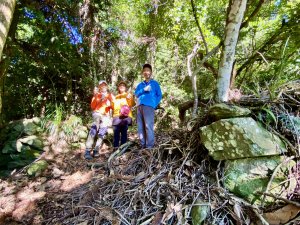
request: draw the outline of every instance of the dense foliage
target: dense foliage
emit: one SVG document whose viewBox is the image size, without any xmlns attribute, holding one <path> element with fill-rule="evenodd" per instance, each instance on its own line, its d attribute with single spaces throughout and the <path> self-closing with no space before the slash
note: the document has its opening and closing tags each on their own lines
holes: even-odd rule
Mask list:
<svg viewBox="0 0 300 225">
<path fill-rule="evenodd" d="M 187 71 L 187 57 L 197 42 L 200 46 L 192 65 L 193 72 L 197 77 L 198 92 L 201 98 L 210 98 L 214 94 L 221 49 L 219 43 L 223 42 L 228 1 L 213 1 L 209 0 L 191 1 L 174 0 L 170 1 L 152 1 L 121 0 L 91 1 L 85 0 L 67 1 L 31 1 L 23 0 L 17 4 L 1 64 L 2 101 L 2 123 L 21 118 L 44 115 L 53 112 L 56 107 L 63 106 L 66 114 L 88 115 L 89 103 L 93 87 L 99 79 L 107 79 L 111 85 L 111 90 L 115 90 L 115 85 L 118 80 L 127 80 L 133 89 L 135 84 L 141 80 L 140 73 L 141 65 L 146 62 L 154 64 L 154 76 L 162 85 L 164 96 L 162 105 L 176 118 L 176 108 L 179 103 L 192 99 L 192 90 Z M 282 83 L 299 78 L 299 35 L 300 1 L 292 0 L 271 1 L 251 0 L 248 1 L 236 51 L 236 59 L 233 72 L 232 85 L 242 89 L 244 93 L 251 93 L 257 95 L 264 89 L 268 88 L 271 94 Z M 217 50 L 210 57 L 209 52 L 216 47 Z M 208 57 L 205 63 L 199 63 L 204 57 Z M 199 35 L 201 29 L 203 36 Z"/>
</svg>

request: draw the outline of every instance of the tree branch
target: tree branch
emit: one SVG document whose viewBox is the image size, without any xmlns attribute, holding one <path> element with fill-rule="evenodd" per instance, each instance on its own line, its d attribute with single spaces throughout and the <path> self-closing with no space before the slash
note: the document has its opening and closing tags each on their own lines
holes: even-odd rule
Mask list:
<svg viewBox="0 0 300 225">
<path fill-rule="evenodd" d="M 200 70 L 200 66 L 202 66 L 202 65 L 208 69 L 212 72 L 215 78 L 217 78 L 218 74 L 218 71 L 214 71 L 217 70 L 213 67 L 214 66 L 206 62 L 208 59 L 209 58 L 216 53 L 223 44 L 222 40 L 217 46 L 212 49 L 209 53 L 204 56 L 203 55 L 202 53 L 202 57 L 200 52 L 200 56 L 201 62 L 200 60 L 199 66 L 194 72 L 194 74 L 197 74 Z"/>
<path fill-rule="evenodd" d="M 274 43 L 274 42 L 281 32 L 275 32 L 267 42 L 257 50 L 255 52 L 252 56 L 248 58 L 248 60 L 241 65 L 238 69 L 236 75 L 236 77 L 239 76 L 239 75 L 248 65 L 249 64 L 253 62 L 256 58 L 258 55 L 257 51 L 258 52 L 263 52 L 266 47 L 271 44 Z"/>
<path fill-rule="evenodd" d="M 248 26 L 250 20 L 255 17 L 258 13 L 260 9 L 265 1 L 266 0 L 260 0 L 256 7 L 249 17 L 241 24 L 240 30 L 243 28 Z"/>
<path fill-rule="evenodd" d="M 200 65 L 207 61 L 208 57 L 209 58 L 218 51 L 221 46 L 223 45 L 223 41 L 219 41 L 221 42 L 208 53 L 204 56 L 200 63 Z"/>
<path fill-rule="evenodd" d="M 194 100 L 190 100 L 185 102 L 184 102 L 178 105 L 179 117 L 181 124 L 185 121 L 185 113 L 188 109 L 192 108 L 194 104 Z M 205 107 L 206 107 L 206 104 L 211 100 L 207 99 L 201 99 L 199 96 L 198 98 L 198 102 L 200 106 Z"/>
<path fill-rule="evenodd" d="M 207 62 L 203 62 L 203 66 L 210 71 L 211 71 L 214 77 L 217 78 L 218 74 L 218 72 L 216 68 L 211 64 Z M 203 53 L 199 53 L 200 59 L 201 60 L 204 58 Z"/>
<path fill-rule="evenodd" d="M 196 116 L 198 104 L 198 98 L 197 87 L 196 83 L 197 79 L 195 73 L 193 73 L 191 68 L 192 60 L 195 57 L 200 46 L 199 47 L 199 43 L 197 43 L 194 47 L 191 53 L 188 55 L 187 60 L 187 65 L 188 73 L 192 81 L 192 86 L 194 98 L 194 103 L 192 116 Z"/>
<path fill-rule="evenodd" d="M 191 2 L 194 18 L 200 33 L 202 39 L 205 47 L 206 54 L 208 54 L 208 47 L 203 33 L 198 20 L 196 11 L 195 7 L 194 2 L 195 1 L 191 0 Z"/>
<path fill-rule="evenodd" d="M 202 63 L 205 67 L 207 65 L 209 70 L 213 72 L 214 76 L 217 77 L 217 73 L 216 75 L 213 69 L 212 71 L 212 67 L 209 67 L 207 63 L 205 66 L 205 63 L 208 59 L 209 58 L 217 52 L 223 44 L 223 41 L 219 41 L 221 42 L 209 52 L 207 51 L 206 50 L 206 55 L 203 57 L 201 57 L 201 61 L 199 64 L 201 65 Z M 264 2 L 266 1 L 264 0 L 260 0 L 258 4 L 255 9 L 247 19 L 247 20 L 242 23 L 240 29 L 240 30 L 245 27 L 247 27 L 248 24 L 251 19 L 256 16 Z M 201 35 L 202 32 L 201 27 L 200 27 L 195 9 L 194 3 L 193 0 L 191 0 L 191 2 L 193 10 L 194 17 L 197 25 Z M 251 63 L 250 58 L 246 61 L 249 61 L 246 65 L 242 66 L 237 70 L 237 72 L 236 76 L 238 76 L 241 71 L 238 71 L 241 69 L 242 71 L 247 64 Z M 256 57 L 254 54 L 253 58 Z M 202 37 L 203 39 L 204 41 L 204 37 Z M 260 51 L 261 49 L 257 50 Z M 277 33 L 275 36 L 276 37 Z M 263 48 L 265 47 L 264 45 Z M 206 43 L 205 41 L 204 43 Z"/>
</svg>

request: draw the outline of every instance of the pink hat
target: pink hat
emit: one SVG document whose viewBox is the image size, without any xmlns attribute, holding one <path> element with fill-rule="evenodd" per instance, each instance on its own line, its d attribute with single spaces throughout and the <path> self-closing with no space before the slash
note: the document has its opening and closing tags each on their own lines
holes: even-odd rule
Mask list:
<svg viewBox="0 0 300 225">
<path fill-rule="evenodd" d="M 130 107 L 127 105 L 123 105 L 120 110 L 120 114 L 123 116 L 128 116 L 130 112 Z"/>
</svg>

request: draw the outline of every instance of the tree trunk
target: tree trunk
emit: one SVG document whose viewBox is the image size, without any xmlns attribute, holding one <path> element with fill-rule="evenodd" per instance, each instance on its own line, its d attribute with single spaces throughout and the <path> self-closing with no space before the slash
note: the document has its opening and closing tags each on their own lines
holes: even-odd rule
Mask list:
<svg viewBox="0 0 300 225">
<path fill-rule="evenodd" d="M 152 66 L 154 66 L 155 62 L 156 52 L 157 45 L 156 40 L 155 38 L 154 41 L 150 43 L 149 44 L 149 61 Z"/>
<path fill-rule="evenodd" d="M 98 58 L 95 53 L 97 52 L 97 36 L 99 32 L 100 28 L 96 26 L 95 25 L 95 10 L 93 1 L 89 0 L 84 0 L 80 8 L 79 9 L 80 23 L 82 23 L 81 29 L 81 33 L 83 37 L 84 42 L 88 43 L 89 49 L 89 56 L 90 62 L 89 66 L 90 72 L 90 78 L 93 79 L 94 85 L 97 85 L 98 80 L 97 75 L 97 62 Z"/>
<path fill-rule="evenodd" d="M 113 65 L 111 75 L 111 83 L 112 87 L 116 87 L 118 82 L 118 73 L 117 66 L 115 65 Z"/>
<path fill-rule="evenodd" d="M 2 60 L 2 55 L 6 40 L 8 36 L 10 26 L 13 20 L 13 16 L 16 5 L 16 0 L 2 0 L 0 3 L 0 125 L 1 125 L 3 121 L 2 108 L 2 98 L 4 90 L 4 75 L 7 68 L 7 60 Z"/>
<path fill-rule="evenodd" d="M 175 61 L 173 65 L 174 65 L 172 69 L 172 77 L 174 80 L 178 79 L 178 71 L 179 55 L 179 46 L 176 44 L 174 44 L 173 55 L 174 53 L 174 61 Z"/>
<path fill-rule="evenodd" d="M 196 55 L 199 48 L 200 47 L 198 43 L 194 46 L 192 53 L 188 55 L 187 60 L 187 65 L 188 73 L 190 77 L 192 82 L 192 86 L 194 98 L 194 102 L 192 115 L 194 118 L 197 114 L 198 102 L 197 83 L 197 80 L 196 73 L 193 73 L 192 68 L 191 70 L 192 60 Z"/>
<path fill-rule="evenodd" d="M 222 51 L 221 57 L 218 74 L 217 89 L 217 102 L 228 102 L 228 93 L 230 86 L 231 74 L 234 60 L 236 44 L 237 44 L 239 32 L 243 17 L 246 7 L 247 0 L 230 0 L 229 5 L 229 11 L 226 24 L 225 31 L 225 36 L 224 45 Z"/>
<path fill-rule="evenodd" d="M 2 125 L 4 117 L 3 119 L 3 115 L 2 110 L 3 105 L 2 101 L 4 92 L 4 76 L 5 78 L 4 74 L 6 74 L 6 72 L 8 65 L 7 59 L 0 61 L 0 126 Z"/>
<path fill-rule="evenodd" d="M 7 38 L 10 26 L 11 23 L 13 18 L 13 14 L 15 9 L 16 4 L 16 0 L 2 0 L 0 4 L 0 28 L 1 26 L 0 33 L 0 61 L 1 63 L 3 49 Z"/>
</svg>

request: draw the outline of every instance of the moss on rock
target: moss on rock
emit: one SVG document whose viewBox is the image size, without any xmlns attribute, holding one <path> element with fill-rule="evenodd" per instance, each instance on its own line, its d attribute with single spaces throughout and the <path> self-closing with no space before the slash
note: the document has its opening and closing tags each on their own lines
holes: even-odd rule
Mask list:
<svg viewBox="0 0 300 225">
<path fill-rule="evenodd" d="M 30 176 L 36 176 L 42 173 L 48 166 L 48 165 L 47 161 L 43 160 L 39 160 L 41 161 L 38 161 L 30 165 L 27 170 L 27 174 Z"/>
<path fill-rule="evenodd" d="M 211 107 L 210 108 L 208 114 L 216 119 L 222 119 L 238 117 L 244 117 L 250 115 L 251 111 L 249 109 L 240 107 L 235 105 L 229 105 L 222 103 L 218 103 L 220 104 L 216 104 Z"/>
<path fill-rule="evenodd" d="M 296 179 L 292 177 L 289 177 L 289 172 L 291 169 L 291 167 L 295 165 L 295 161 L 289 161 L 288 163 L 284 163 L 285 157 L 281 156 L 274 156 L 270 157 L 261 157 L 244 159 L 230 160 L 225 161 L 225 175 L 224 184 L 226 188 L 236 195 L 245 199 L 253 204 L 259 205 L 263 197 L 261 193 L 265 192 L 268 184 L 275 169 L 280 163 L 282 163 L 271 184 L 270 188 L 269 193 L 276 194 L 281 194 L 282 197 L 286 197 L 289 192 L 294 190 L 296 186 Z M 266 197 L 266 205 L 271 203 L 275 200 L 270 197 Z"/>
<path fill-rule="evenodd" d="M 204 127 L 200 128 L 201 141 L 209 151 L 209 153 L 215 160 L 234 159 L 252 157 L 272 155 L 278 155 L 287 151 L 283 143 L 280 138 L 266 130 L 261 125 L 251 118 L 233 118 L 229 119 L 223 119 Z"/>
</svg>

